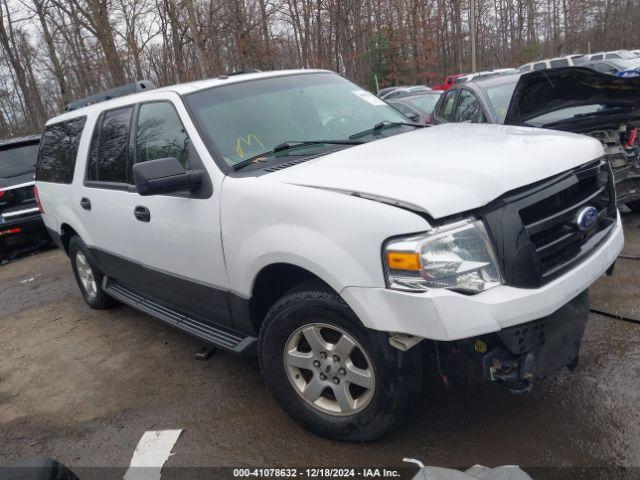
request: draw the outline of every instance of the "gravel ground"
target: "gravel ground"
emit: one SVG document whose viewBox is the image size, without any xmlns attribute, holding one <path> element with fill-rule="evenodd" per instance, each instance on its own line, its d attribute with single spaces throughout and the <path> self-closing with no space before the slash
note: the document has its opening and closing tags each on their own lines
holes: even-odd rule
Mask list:
<svg viewBox="0 0 640 480">
<path fill-rule="evenodd" d="M 528 467 L 559 467 L 640 466 L 640 325 L 591 314 L 578 370 L 571 375 L 568 371 L 537 384 L 532 394 L 519 398 L 491 385 L 460 385 L 446 388 L 436 382 L 429 384 L 419 408 L 403 428 L 382 441 L 366 445 L 341 444 L 316 437 L 290 420 L 273 402 L 260 378 L 257 362 L 218 352 L 206 363 L 193 358 L 201 343 L 125 306 L 97 312 L 85 306 L 73 279 L 66 255 L 53 249 L 10 262 L 0 269 L 0 464 L 9 464 L 35 455 L 56 457 L 71 467 L 106 466 L 126 468 L 140 436 L 147 430 L 184 428 L 168 467 L 189 466 L 400 465 L 403 457 L 417 457 L 433 465 L 454 466 L 517 464 Z M 613 277 L 601 279 L 592 290 L 593 308 L 640 320 L 640 262 L 631 258 L 619 259 Z M 625 215 L 626 239 L 625 256 L 640 256 L 640 215 Z"/>
</svg>

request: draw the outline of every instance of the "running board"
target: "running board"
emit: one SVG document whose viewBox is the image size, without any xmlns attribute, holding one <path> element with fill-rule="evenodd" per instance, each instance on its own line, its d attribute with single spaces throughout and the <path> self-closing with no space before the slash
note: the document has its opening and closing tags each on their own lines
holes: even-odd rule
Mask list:
<svg viewBox="0 0 640 480">
<path fill-rule="evenodd" d="M 239 333 L 223 327 L 214 326 L 169 308 L 165 307 L 104 275 L 102 288 L 108 295 L 125 304 L 144 313 L 148 314 L 161 321 L 196 337 L 211 345 L 218 347 L 242 356 L 252 356 L 256 354 L 257 348 L 257 338 Z"/>
</svg>

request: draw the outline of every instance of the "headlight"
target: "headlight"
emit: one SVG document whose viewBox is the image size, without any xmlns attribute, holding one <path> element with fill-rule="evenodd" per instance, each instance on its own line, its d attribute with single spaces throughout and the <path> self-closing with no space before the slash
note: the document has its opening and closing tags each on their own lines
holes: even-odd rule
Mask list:
<svg viewBox="0 0 640 480">
<path fill-rule="evenodd" d="M 435 228 L 426 233 L 402 238 L 396 238 L 386 243 L 384 254 L 385 268 L 389 288 L 416 291 L 425 291 L 430 288 L 444 288 L 466 292 L 475 293 L 487 290 L 503 283 L 492 246 L 482 221 L 470 219 Z"/>
</svg>

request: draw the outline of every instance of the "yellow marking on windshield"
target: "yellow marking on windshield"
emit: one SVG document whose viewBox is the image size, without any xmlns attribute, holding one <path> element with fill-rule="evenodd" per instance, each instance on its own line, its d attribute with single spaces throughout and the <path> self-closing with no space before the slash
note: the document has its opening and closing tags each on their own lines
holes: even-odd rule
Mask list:
<svg viewBox="0 0 640 480">
<path fill-rule="evenodd" d="M 248 133 L 246 137 L 238 137 L 236 144 L 236 152 L 240 158 L 245 158 L 245 152 L 243 146 L 248 147 L 252 147 L 254 142 L 259 145 L 264 149 L 265 147 L 264 145 L 256 135 L 252 133 Z"/>
</svg>

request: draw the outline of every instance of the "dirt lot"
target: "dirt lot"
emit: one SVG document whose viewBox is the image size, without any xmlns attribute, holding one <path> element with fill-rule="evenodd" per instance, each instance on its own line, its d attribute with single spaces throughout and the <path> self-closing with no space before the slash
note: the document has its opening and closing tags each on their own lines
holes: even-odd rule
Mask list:
<svg viewBox="0 0 640 480">
<path fill-rule="evenodd" d="M 291 421 L 270 398 L 260 378 L 257 363 L 218 352 L 207 363 L 193 359 L 201 343 L 125 306 L 101 312 L 85 307 L 63 252 L 54 249 L 0 266 L 0 465 L 36 455 L 54 456 L 71 466 L 127 466 L 138 440 L 146 430 L 185 428 L 167 465 L 231 466 L 336 465 L 399 465 L 404 456 L 420 458 L 431 464 L 454 466 L 516 464 L 527 466 L 640 466 L 640 326 L 593 314 L 590 318 L 579 368 L 573 375 L 566 372 L 538 384 L 531 395 L 518 398 L 490 385 L 472 385 L 447 388 L 431 383 L 420 407 L 406 426 L 388 438 L 372 445 L 345 445 L 315 437 Z M 619 260 L 613 278 L 603 278 L 592 290 L 593 308 L 640 319 L 640 262 L 629 258 Z M 626 215 L 626 256 L 640 256 L 640 216 Z"/>
</svg>

